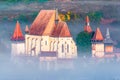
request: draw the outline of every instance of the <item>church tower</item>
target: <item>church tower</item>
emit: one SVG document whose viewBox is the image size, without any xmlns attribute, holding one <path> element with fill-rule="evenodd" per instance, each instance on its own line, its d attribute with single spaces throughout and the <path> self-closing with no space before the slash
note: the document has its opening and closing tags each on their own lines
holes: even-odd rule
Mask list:
<svg viewBox="0 0 120 80">
<path fill-rule="evenodd" d="M 104 45 L 105 53 L 107 54 L 108 53 L 112 53 L 113 51 L 113 42 L 111 38 L 110 39 L 110 35 L 109 28 L 107 28 L 105 40 L 104 38 Z"/>
<path fill-rule="evenodd" d="M 104 45 L 103 41 L 104 39 L 102 34 L 99 28 L 97 28 L 95 33 L 92 39 L 92 56 L 95 57 L 99 57 L 99 58 L 104 56 Z"/>
<path fill-rule="evenodd" d="M 25 46 L 24 41 L 24 37 L 21 30 L 20 23 L 17 21 L 15 29 L 13 34 L 11 38 L 12 43 L 11 44 L 11 52 L 12 56 L 16 56 L 22 54 L 24 54 L 25 48 L 24 50 Z"/>
<path fill-rule="evenodd" d="M 57 25 L 59 21 L 58 9 L 56 9 L 55 12 L 55 24 Z"/>
<path fill-rule="evenodd" d="M 92 30 L 90 26 L 90 21 L 88 16 L 86 16 L 85 23 L 84 31 L 90 33 L 92 32 Z"/>
</svg>

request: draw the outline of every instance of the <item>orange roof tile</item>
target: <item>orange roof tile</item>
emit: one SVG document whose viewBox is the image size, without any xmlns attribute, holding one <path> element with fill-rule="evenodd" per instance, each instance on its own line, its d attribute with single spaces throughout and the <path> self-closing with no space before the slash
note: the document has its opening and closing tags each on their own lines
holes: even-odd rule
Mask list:
<svg viewBox="0 0 120 80">
<path fill-rule="evenodd" d="M 57 26 L 55 27 L 54 31 L 53 31 L 51 36 L 56 37 L 71 37 L 71 34 L 67 25 L 66 22 L 60 21 L 59 21 Z"/>
<path fill-rule="evenodd" d="M 99 40 L 97 41 L 101 40 L 100 41 L 104 39 L 102 34 L 99 28 L 97 28 L 95 33 L 92 39 L 93 40 Z"/>
<path fill-rule="evenodd" d="M 61 32 L 59 36 L 60 37 L 71 37 L 71 36 L 68 26 L 65 22 L 63 22 L 64 24 L 61 30 Z"/>
<path fill-rule="evenodd" d="M 86 16 L 86 21 L 85 19 L 86 23 L 89 23 L 90 22 L 89 17 L 90 16 Z"/>
<path fill-rule="evenodd" d="M 39 35 L 44 36 L 42 35 L 46 36 L 47 34 L 47 36 L 62 37 L 70 37 L 71 35 L 69 31 L 68 27 L 66 23 L 60 20 L 59 15 L 58 17 L 59 21 L 58 19 L 58 24 L 55 24 L 56 16 L 56 10 L 41 10 L 40 12 L 34 21 L 30 28 L 30 35 Z"/>
<path fill-rule="evenodd" d="M 24 40 L 24 36 L 23 35 L 20 27 L 20 23 L 17 21 L 15 29 L 12 37 L 11 36 L 11 40 L 15 41 L 20 40 Z"/>
<path fill-rule="evenodd" d="M 41 10 L 40 12 L 34 21 L 30 28 L 30 34 L 33 35 L 50 35 L 53 28 L 54 23 L 55 24 L 54 20 L 55 22 L 55 10 Z"/>
</svg>

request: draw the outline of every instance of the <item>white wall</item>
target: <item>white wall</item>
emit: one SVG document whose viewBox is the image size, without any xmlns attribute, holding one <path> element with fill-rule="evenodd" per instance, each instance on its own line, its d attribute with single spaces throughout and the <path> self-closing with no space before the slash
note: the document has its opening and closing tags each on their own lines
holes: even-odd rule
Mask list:
<svg viewBox="0 0 120 80">
<path fill-rule="evenodd" d="M 20 55 L 20 54 L 24 55 L 25 53 L 25 43 L 23 42 L 12 42 L 11 47 L 11 52 L 13 56 Z"/>
<path fill-rule="evenodd" d="M 29 54 L 34 55 L 32 56 L 40 54 L 41 51 L 56 51 L 58 54 L 58 58 L 70 58 L 77 57 L 77 47 L 75 43 L 71 37 L 62 37 L 64 38 L 60 37 L 59 38 L 57 37 L 42 36 L 39 36 L 31 35 L 27 35 L 25 36 L 26 42 L 25 40 L 26 49 L 26 53 Z M 33 47 L 36 47 L 35 52 L 37 53 L 35 54 L 33 50 L 31 54 L 31 49 L 35 48 Z M 62 52 L 62 44 L 64 46 L 63 49 L 64 47 L 64 52 Z M 67 44 L 69 46 L 69 50 L 66 49 L 68 49 Z"/>
<path fill-rule="evenodd" d="M 104 43 L 97 43 L 99 44 L 95 43 L 97 44 L 92 44 L 92 56 L 95 57 L 103 57 L 104 55 Z M 93 50 L 93 48 L 94 48 L 94 49 Z"/>
<path fill-rule="evenodd" d="M 41 36 L 27 35 L 26 33 L 25 38 L 25 51 L 27 55 L 38 56 L 36 55 L 40 54 L 41 46 L 40 48 L 41 44 L 42 43 L 40 43 L 42 38 L 41 37 Z"/>
</svg>

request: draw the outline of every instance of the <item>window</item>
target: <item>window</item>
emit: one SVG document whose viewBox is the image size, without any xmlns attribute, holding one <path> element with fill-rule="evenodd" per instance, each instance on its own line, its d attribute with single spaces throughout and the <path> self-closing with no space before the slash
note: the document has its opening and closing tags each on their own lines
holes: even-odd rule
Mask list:
<svg viewBox="0 0 120 80">
<path fill-rule="evenodd" d="M 64 45 L 62 43 L 62 53 L 64 53 Z"/>
<path fill-rule="evenodd" d="M 67 44 L 67 51 L 69 54 L 69 44 Z"/>
<path fill-rule="evenodd" d="M 45 41 L 45 45 L 47 45 L 47 41 Z"/>
</svg>

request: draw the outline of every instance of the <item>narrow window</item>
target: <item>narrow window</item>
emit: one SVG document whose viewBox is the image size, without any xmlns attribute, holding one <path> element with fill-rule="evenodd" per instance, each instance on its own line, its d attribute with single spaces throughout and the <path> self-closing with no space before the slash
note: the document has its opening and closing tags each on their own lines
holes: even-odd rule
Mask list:
<svg viewBox="0 0 120 80">
<path fill-rule="evenodd" d="M 45 45 L 47 45 L 47 41 L 45 41 Z"/>
<path fill-rule="evenodd" d="M 69 45 L 67 43 L 67 51 L 69 54 Z"/>
<path fill-rule="evenodd" d="M 64 45 L 62 43 L 62 53 L 64 53 Z"/>
</svg>

